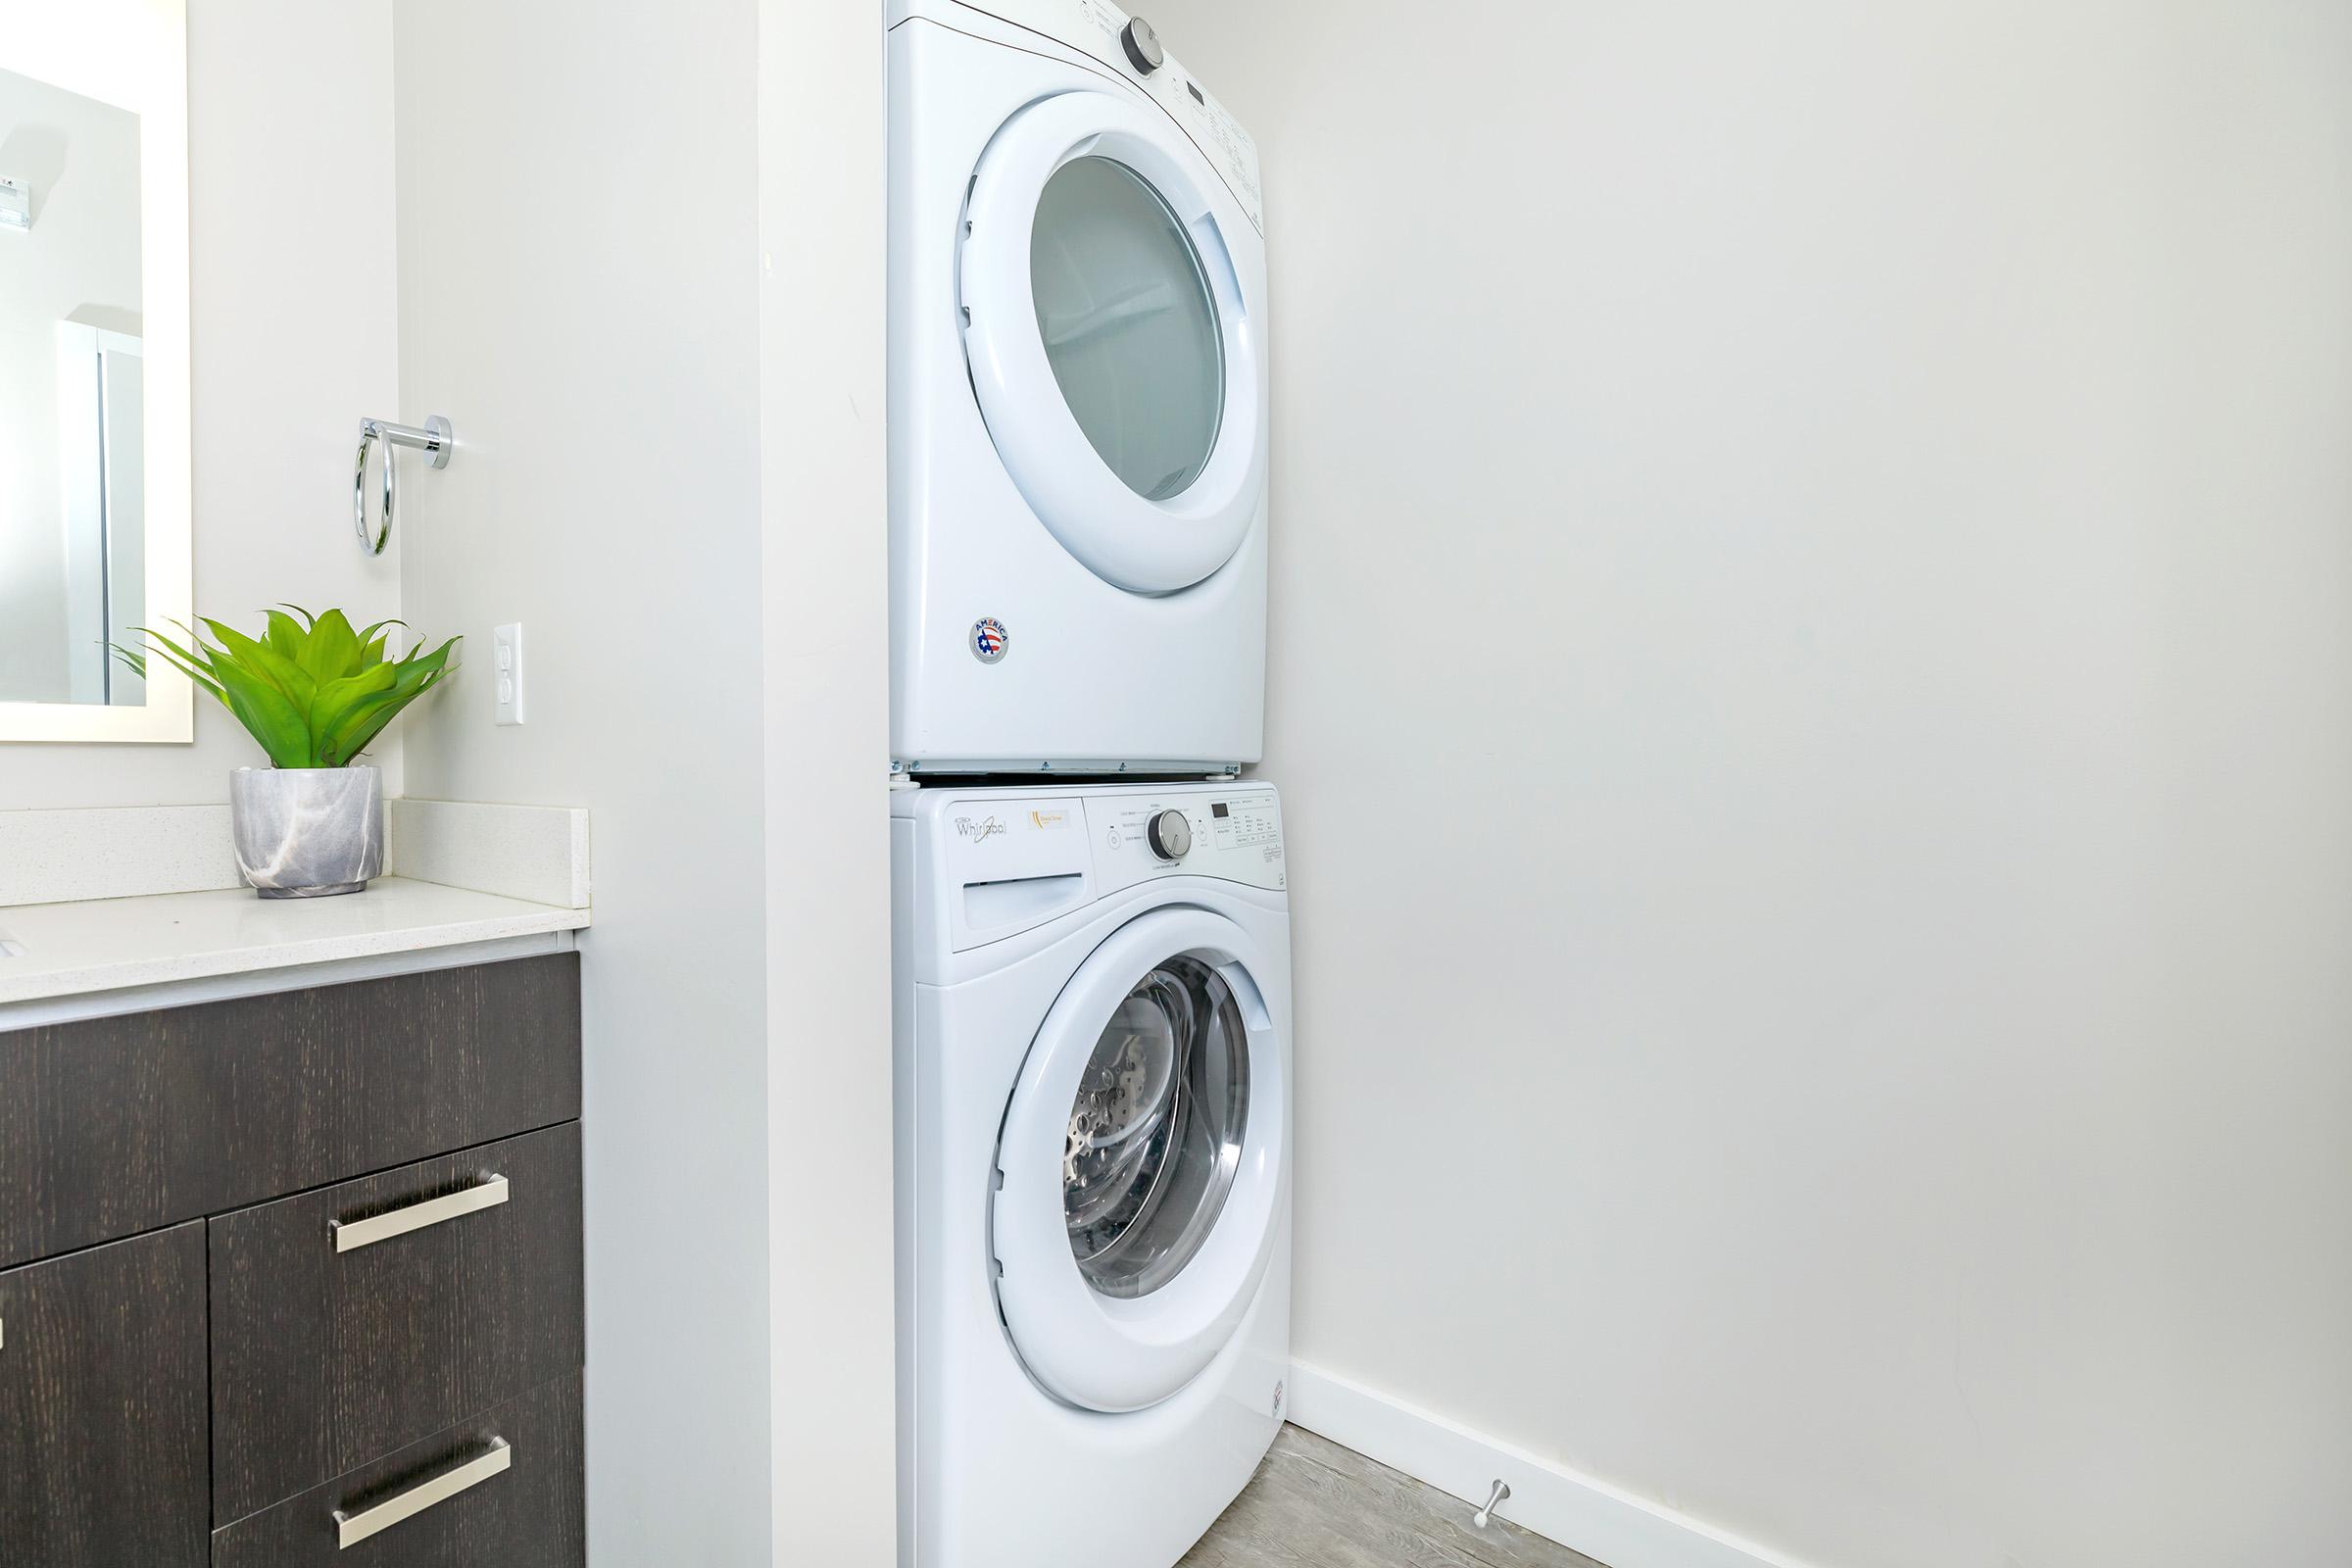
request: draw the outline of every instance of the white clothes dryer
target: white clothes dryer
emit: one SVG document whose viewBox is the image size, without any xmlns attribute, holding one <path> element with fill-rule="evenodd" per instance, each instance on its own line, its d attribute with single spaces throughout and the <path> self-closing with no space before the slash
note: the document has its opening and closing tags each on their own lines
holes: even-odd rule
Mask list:
<svg viewBox="0 0 2352 1568">
<path fill-rule="evenodd" d="M 1102 0 L 893 0 L 888 32 L 893 760 L 902 773 L 1231 772 L 1262 756 L 1269 409 L 1266 270 L 1253 142 L 1142 23 Z"/>
<path fill-rule="evenodd" d="M 893 821 L 901 1565 L 908 1568 L 1166 1568 L 1178 1561 L 1247 1483 L 1284 1419 L 1290 1290 L 1290 981 L 1286 873 L 1279 799 L 1270 785 L 1250 783 L 899 791 Z"/>
</svg>

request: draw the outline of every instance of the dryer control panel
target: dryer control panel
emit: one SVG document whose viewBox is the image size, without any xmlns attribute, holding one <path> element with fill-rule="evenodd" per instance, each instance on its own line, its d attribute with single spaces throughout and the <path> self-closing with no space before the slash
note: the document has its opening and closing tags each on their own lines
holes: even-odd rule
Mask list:
<svg viewBox="0 0 2352 1568">
<path fill-rule="evenodd" d="M 1205 875 L 1277 891 L 1288 889 L 1279 799 L 1273 791 L 1243 784 L 1205 789 L 1189 787 L 1163 795 L 1146 791 L 1090 797 L 1084 802 L 1093 844 L 1098 897 L 1160 876 Z"/>
<path fill-rule="evenodd" d="M 1164 109 L 1211 163 L 1261 234 L 1264 227 L 1258 153 L 1252 136 L 1159 42 L 1148 24 L 1134 17 L 1109 0 L 960 0 L 971 8 L 1080 50 L 1141 86 Z M 1139 36 L 1150 41 L 1144 49 L 1133 47 Z"/>
</svg>

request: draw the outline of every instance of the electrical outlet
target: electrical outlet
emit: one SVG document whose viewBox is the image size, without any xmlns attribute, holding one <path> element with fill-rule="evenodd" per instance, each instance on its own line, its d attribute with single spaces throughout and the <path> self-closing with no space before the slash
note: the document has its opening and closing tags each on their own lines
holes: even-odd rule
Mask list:
<svg viewBox="0 0 2352 1568">
<path fill-rule="evenodd" d="M 519 623 L 509 623 L 494 627 L 492 655 L 496 723 L 500 725 L 517 725 L 525 723 L 523 630 Z"/>
</svg>

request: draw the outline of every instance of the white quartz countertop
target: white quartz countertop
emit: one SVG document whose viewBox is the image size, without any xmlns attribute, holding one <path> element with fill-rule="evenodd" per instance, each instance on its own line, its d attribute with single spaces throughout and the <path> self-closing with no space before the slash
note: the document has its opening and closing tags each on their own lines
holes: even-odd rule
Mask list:
<svg viewBox="0 0 2352 1568">
<path fill-rule="evenodd" d="M 0 1005 L 360 959 L 569 933 L 590 925 L 589 908 L 565 907 L 399 877 L 385 877 L 358 894 L 308 900 L 263 900 L 245 888 L 0 907 Z"/>
</svg>

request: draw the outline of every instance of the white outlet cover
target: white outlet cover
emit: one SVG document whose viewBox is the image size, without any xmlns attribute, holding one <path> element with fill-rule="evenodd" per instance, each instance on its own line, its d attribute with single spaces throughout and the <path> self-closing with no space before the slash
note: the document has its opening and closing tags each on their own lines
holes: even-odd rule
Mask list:
<svg viewBox="0 0 2352 1568">
<path fill-rule="evenodd" d="M 491 670 L 496 724 L 518 725 L 525 722 L 525 704 L 523 631 L 520 623 L 506 623 L 493 628 Z"/>
</svg>

